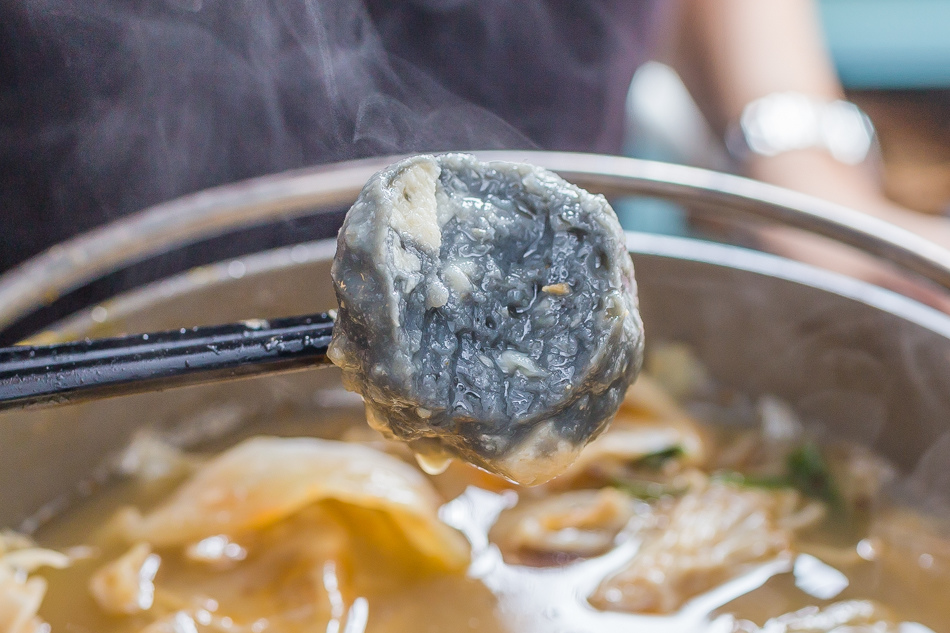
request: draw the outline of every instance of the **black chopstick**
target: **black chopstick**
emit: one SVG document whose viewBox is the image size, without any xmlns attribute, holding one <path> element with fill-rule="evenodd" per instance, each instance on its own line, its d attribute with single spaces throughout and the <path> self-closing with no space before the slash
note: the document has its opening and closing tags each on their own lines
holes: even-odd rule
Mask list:
<svg viewBox="0 0 950 633">
<path fill-rule="evenodd" d="M 17 346 L 0 349 L 0 410 L 56 404 L 150 391 L 265 373 L 285 372 L 329 363 L 326 353 L 332 335 L 333 319 L 328 313 L 304 316 L 184 329 L 105 339 L 94 339 L 47 346 Z"/>
</svg>

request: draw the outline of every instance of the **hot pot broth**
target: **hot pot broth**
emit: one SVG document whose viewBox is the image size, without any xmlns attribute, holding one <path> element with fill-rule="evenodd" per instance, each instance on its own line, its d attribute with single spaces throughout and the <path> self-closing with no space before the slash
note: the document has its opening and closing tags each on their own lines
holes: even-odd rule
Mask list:
<svg viewBox="0 0 950 633">
<path fill-rule="evenodd" d="M 882 459 L 856 446 L 817 443 L 782 402 L 766 397 L 751 416 L 710 383 L 686 349 L 672 345 L 654 353 L 609 430 L 587 447 L 567 473 L 542 486 L 527 489 L 458 462 L 442 475 L 424 475 L 404 446 L 380 439 L 356 416 L 321 425 L 333 443 L 305 438 L 250 438 L 222 450 L 187 455 L 149 437 L 139 438 L 118 463 L 126 474 L 44 526 L 35 536 L 36 545 L 7 533 L 0 565 L 0 631 L 79 631 L 438 631 L 611 630 L 678 631 L 923 631 L 915 622 L 940 632 L 950 620 L 950 544 L 936 519 L 900 507 L 889 498 L 895 471 Z M 308 421 L 283 420 L 268 426 L 269 432 L 298 436 Z M 719 424 L 706 423 L 688 412 L 697 408 L 697 394 Z"/>
</svg>

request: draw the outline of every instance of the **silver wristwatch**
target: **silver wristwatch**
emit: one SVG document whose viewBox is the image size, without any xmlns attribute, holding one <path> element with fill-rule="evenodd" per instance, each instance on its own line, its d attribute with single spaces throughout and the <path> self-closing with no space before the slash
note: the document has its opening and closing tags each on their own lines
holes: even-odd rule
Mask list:
<svg viewBox="0 0 950 633">
<path fill-rule="evenodd" d="M 854 104 L 845 100 L 824 101 L 795 91 L 770 94 L 750 102 L 744 109 L 738 122 L 729 128 L 726 140 L 727 146 L 735 158 L 745 161 L 750 154 L 773 156 L 789 151 L 815 148 L 825 150 L 835 159 L 845 164 L 856 165 L 865 161 L 876 143 L 875 129 L 868 116 Z"/>
</svg>

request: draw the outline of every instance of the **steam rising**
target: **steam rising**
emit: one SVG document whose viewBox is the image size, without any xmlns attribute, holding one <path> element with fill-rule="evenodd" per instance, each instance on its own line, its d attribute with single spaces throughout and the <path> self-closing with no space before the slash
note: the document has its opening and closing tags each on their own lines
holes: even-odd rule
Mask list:
<svg viewBox="0 0 950 633">
<path fill-rule="evenodd" d="M 536 145 L 519 130 L 536 130 L 539 108 L 551 108 L 578 96 L 551 86 L 507 86 L 507 92 L 494 99 L 535 100 L 540 104 L 514 125 L 457 95 L 462 85 L 445 86 L 454 56 L 452 42 L 436 42 L 430 53 L 446 52 L 439 80 L 400 56 L 398 23 L 418 39 L 430 36 L 423 24 L 401 19 L 401 7 L 376 2 L 374 17 L 360 0 L 306 1 L 209 0 L 121 1 L 13 0 L 0 9 L 3 53 L 0 57 L 0 170 L 0 190 L 7 218 L 36 218 L 0 232 L 0 270 L 44 246 L 124 213 L 212 185 L 301 166 L 377 154 L 467 148 L 528 148 Z M 603 27 L 611 22 L 597 12 L 589 30 L 591 44 L 581 51 L 537 51 L 569 76 L 592 85 L 603 83 Z M 538 24 L 538 34 L 553 41 L 566 29 L 587 27 L 554 22 L 540 1 L 518 4 L 522 20 Z M 493 62 L 502 66 L 533 45 L 499 41 L 503 19 L 480 24 L 482 41 L 494 41 L 506 53 Z M 406 2 L 407 10 L 446 12 L 477 2 Z M 469 82 L 474 72 L 492 72 L 491 67 L 468 69 Z M 483 52 L 478 63 L 487 64 L 491 54 Z M 496 14 L 503 4 L 490 2 Z"/>
</svg>

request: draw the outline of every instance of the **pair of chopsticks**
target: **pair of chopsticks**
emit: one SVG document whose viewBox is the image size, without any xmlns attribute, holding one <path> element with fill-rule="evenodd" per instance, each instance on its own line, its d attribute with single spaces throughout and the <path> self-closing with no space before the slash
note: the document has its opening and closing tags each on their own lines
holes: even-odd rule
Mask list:
<svg viewBox="0 0 950 633">
<path fill-rule="evenodd" d="M 63 403 L 156 390 L 261 374 L 291 371 L 329 363 L 326 354 L 332 336 L 333 318 L 327 313 L 262 321 L 253 321 L 104 339 L 96 339 L 45 346 L 17 346 L 0 349 L 0 410 Z"/>
</svg>

